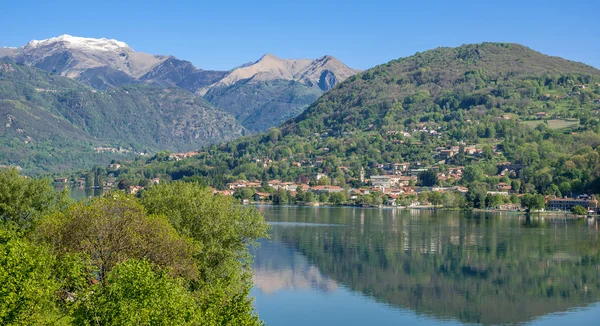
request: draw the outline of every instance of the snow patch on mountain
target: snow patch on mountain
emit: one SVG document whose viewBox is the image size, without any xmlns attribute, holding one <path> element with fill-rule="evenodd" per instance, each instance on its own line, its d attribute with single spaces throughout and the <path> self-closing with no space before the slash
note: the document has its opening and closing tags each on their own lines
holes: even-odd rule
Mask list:
<svg viewBox="0 0 600 326">
<path fill-rule="evenodd" d="M 113 39 L 99 38 L 101 39 L 78 37 L 66 34 L 60 36 L 42 40 L 32 40 L 21 48 L 26 49 L 31 49 L 54 45 L 59 43 L 68 48 L 93 51 L 118 51 L 124 49 L 131 49 L 126 43 Z"/>
</svg>

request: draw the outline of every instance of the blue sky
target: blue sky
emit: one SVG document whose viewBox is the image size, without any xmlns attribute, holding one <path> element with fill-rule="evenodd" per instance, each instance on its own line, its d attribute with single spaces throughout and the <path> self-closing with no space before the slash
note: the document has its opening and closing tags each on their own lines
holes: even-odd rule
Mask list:
<svg viewBox="0 0 600 326">
<path fill-rule="evenodd" d="M 134 50 L 156 54 L 169 54 L 193 62 L 197 67 L 205 69 L 229 69 L 243 63 L 256 60 L 266 52 L 285 58 L 314 58 L 327 54 L 335 56 L 352 67 L 364 69 L 395 59 L 440 46 L 450 46 L 487 41 L 497 41 L 521 43 L 546 54 L 554 55 L 600 67 L 600 0 L 560 1 L 497 0 L 463 1 L 379 1 L 375 0 L 301 1 L 196 1 L 192 2 L 162 1 L 47 1 L 5 0 L 0 7 L 0 46 L 20 46 L 32 39 L 42 39 L 65 34 L 78 36 L 114 38 L 129 44 Z"/>
</svg>

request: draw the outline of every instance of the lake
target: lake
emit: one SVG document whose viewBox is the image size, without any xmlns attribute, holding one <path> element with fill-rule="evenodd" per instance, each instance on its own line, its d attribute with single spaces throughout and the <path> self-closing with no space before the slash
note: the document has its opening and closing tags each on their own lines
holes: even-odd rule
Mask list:
<svg viewBox="0 0 600 326">
<path fill-rule="evenodd" d="M 258 206 L 272 226 L 271 239 L 263 241 L 255 251 L 253 296 L 258 313 L 267 324 L 276 326 L 315 325 L 359 325 L 500 324 L 529 323 L 537 325 L 599 325 L 600 321 L 600 244 L 598 222 L 530 219 L 518 216 L 487 213 L 475 214 L 458 212 L 382 209 Z"/>
</svg>

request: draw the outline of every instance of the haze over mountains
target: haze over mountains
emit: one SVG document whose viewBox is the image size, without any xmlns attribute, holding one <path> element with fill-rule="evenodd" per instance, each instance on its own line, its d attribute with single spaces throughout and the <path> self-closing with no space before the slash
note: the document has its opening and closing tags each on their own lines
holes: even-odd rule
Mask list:
<svg viewBox="0 0 600 326">
<path fill-rule="evenodd" d="M 330 56 L 324 56 L 315 60 L 303 59 L 295 60 L 281 59 L 269 54 L 250 64 L 246 64 L 228 71 L 219 71 L 199 69 L 189 62 L 168 55 L 153 55 L 135 51 L 124 42 L 111 39 L 97 39 L 63 35 L 45 40 L 34 40 L 18 48 L 0 48 L 0 57 L 5 56 L 13 58 L 16 62 L 41 69 L 77 80 L 97 89 L 103 90 L 129 84 L 147 83 L 163 87 L 179 87 L 203 97 L 219 108 L 233 114 L 242 125 L 251 131 L 263 131 L 299 114 L 323 93 L 357 72 Z"/>
</svg>

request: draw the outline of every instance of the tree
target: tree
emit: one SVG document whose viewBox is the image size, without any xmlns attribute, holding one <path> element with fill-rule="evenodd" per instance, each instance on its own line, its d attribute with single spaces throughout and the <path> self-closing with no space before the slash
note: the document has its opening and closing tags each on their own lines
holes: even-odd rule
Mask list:
<svg viewBox="0 0 600 326">
<path fill-rule="evenodd" d="M 148 261 L 131 259 L 117 265 L 108 273 L 106 285 L 98 284 L 77 309 L 75 316 L 77 324 L 98 325 L 169 325 L 202 324 L 202 311 L 197 307 L 196 298 L 184 286 L 180 280 L 171 277 L 164 271 L 159 270 Z"/>
<path fill-rule="evenodd" d="M 309 191 L 302 193 L 302 201 L 307 203 L 311 203 L 315 201 L 315 197 L 313 192 Z"/>
<path fill-rule="evenodd" d="M 442 200 L 443 198 L 442 193 L 441 193 L 437 191 L 432 191 L 434 192 L 430 192 L 428 198 L 432 205 L 437 206 L 441 205 L 442 204 Z"/>
<path fill-rule="evenodd" d="M 419 183 L 420 185 L 428 187 L 437 185 L 438 181 L 437 173 L 435 171 L 431 170 L 427 170 L 420 173 L 419 173 L 418 177 Z"/>
<path fill-rule="evenodd" d="M 572 213 L 576 215 L 581 215 L 579 216 L 587 215 L 587 209 L 579 205 L 575 206 L 574 206 L 571 210 Z"/>
<path fill-rule="evenodd" d="M 317 181 L 317 185 L 330 185 L 330 180 L 327 176 L 323 176 Z"/>
<path fill-rule="evenodd" d="M 521 202 L 522 206 L 523 206 L 529 210 L 529 211 L 538 210 L 545 208 L 545 199 L 543 195 L 539 194 L 526 194 L 522 197 Z"/>
<path fill-rule="evenodd" d="M 18 237 L 16 233 L 0 228 L 0 325 L 45 325 L 57 323 L 62 317 L 57 305 L 56 294 L 59 290 L 59 284 L 54 277 L 52 267 L 55 262 L 55 257 L 45 248 Z"/>
<path fill-rule="evenodd" d="M 329 202 L 330 198 L 330 196 L 326 193 L 321 193 L 319 196 L 319 202 L 324 203 L 325 203 Z"/>
<path fill-rule="evenodd" d="M 34 225 L 37 220 L 44 214 L 49 214 L 63 208 L 71 202 L 68 190 L 61 192 L 55 192 L 49 180 L 45 179 L 38 179 L 22 177 L 16 169 L 4 169 L 0 171 L 0 217 L 4 225 L 11 224 L 15 225 L 21 228 L 28 228 Z"/>
<path fill-rule="evenodd" d="M 482 209 L 485 208 L 485 201 L 489 187 L 489 185 L 485 183 L 477 182 L 473 182 L 475 183 L 470 184 L 466 196 L 467 201 L 471 207 Z"/>
<path fill-rule="evenodd" d="M 483 178 L 483 173 L 480 167 L 479 166 L 471 165 L 467 165 L 464 170 L 464 174 L 462 180 L 463 180 L 468 183 L 477 182 L 482 180 Z"/>
<path fill-rule="evenodd" d="M 346 197 L 344 192 L 335 192 L 331 194 L 330 199 L 331 203 L 335 205 L 340 205 L 346 202 Z"/>
<path fill-rule="evenodd" d="M 247 187 L 237 188 L 233 195 L 235 199 L 250 199 L 254 196 L 255 192 L 256 191 L 252 188 Z"/>
<path fill-rule="evenodd" d="M 196 247 L 187 239 L 179 235 L 169 223 L 166 217 L 161 215 L 147 216 L 143 208 L 136 198 L 130 195 L 114 192 L 102 197 L 96 197 L 90 200 L 73 204 L 66 211 L 45 217 L 41 221 L 37 231 L 38 237 L 54 247 L 56 253 L 60 255 L 67 253 L 78 253 L 86 255 L 97 273 L 99 282 L 105 283 L 107 274 L 119 263 L 123 262 L 130 258 L 147 259 L 164 268 L 169 268 L 173 274 L 192 278 L 197 276 L 197 271 L 194 264 L 193 255 L 197 253 Z"/>
<path fill-rule="evenodd" d="M 226 196 L 214 196 L 211 190 L 194 183 L 173 182 L 168 184 L 158 184 L 142 194 L 142 203 L 149 213 L 167 216 L 170 222 L 179 233 L 193 239 L 200 253 L 194 256 L 199 276 L 193 283 L 202 298 L 200 304 L 210 306 L 214 318 L 224 320 L 223 324 L 253 324 L 256 320 L 251 302 L 246 295 L 252 287 L 251 268 L 252 260 L 248 249 L 259 239 L 267 236 L 269 226 L 256 208 L 236 205 L 233 198 Z M 237 320 L 229 321 L 233 313 Z"/>
<path fill-rule="evenodd" d="M 495 208 L 496 208 L 504 203 L 503 197 L 500 195 L 487 195 L 486 200 L 486 207 Z"/>
<path fill-rule="evenodd" d="M 90 172 L 86 174 L 85 181 L 85 187 L 89 189 L 95 187 L 96 176 L 94 172 Z"/>
<path fill-rule="evenodd" d="M 289 202 L 289 198 L 288 193 L 285 189 L 281 188 L 276 191 L 276 192 L 273 196 L 273 203 L 279 205 L 286 204 Z"/>
</svg>

